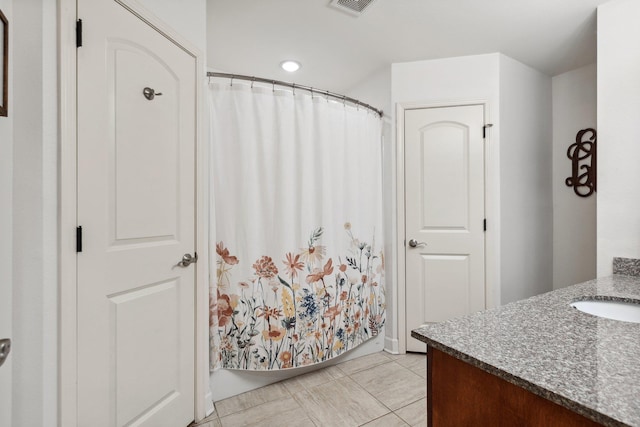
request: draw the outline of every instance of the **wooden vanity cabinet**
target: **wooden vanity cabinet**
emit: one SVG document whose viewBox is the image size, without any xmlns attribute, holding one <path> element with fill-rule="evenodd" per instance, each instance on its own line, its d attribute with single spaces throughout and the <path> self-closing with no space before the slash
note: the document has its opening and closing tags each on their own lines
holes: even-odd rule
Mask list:
<svg viewBox="0 0 640 427">
<path fill-rule="evenodd" d="M 455 426 L 566 426 L 585 427 L 602 425 L 579 414 L 506 381 L 477 367 L 471 365 L 428 345 L 427 364 L 427 411 L 428 427 Z"/>
</svg>

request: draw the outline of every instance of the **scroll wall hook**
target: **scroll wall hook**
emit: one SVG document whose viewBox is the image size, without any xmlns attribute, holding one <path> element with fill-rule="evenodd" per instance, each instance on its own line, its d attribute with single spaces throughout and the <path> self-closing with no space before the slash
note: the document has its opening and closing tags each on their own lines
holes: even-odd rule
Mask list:
<svg viewBox="0 0 640 427">
<path fill-rule="evenodd" d="M 155 92 L 155 90 L 151 88 L 147 87 L 146 86 L 143 90 L 143 94 L 147 100 L 151 101 L 152 100 L 156 97 L 154 96 L 162 96 L 163 94 L 159 92 Z"/>
<path fill-rule="evenodd" d="M 576 136 L 576 142 L 570 146 L 567 152 L 567 157 L 571 160 L 572 166 L 572 175 L 565 180 L 565 184 L 570 187 L 573 187 L 575 194 L 581 197 L 587 197 L 597 191 L 597 131 L 591 127 L 578 132 Z"/>
</svg>

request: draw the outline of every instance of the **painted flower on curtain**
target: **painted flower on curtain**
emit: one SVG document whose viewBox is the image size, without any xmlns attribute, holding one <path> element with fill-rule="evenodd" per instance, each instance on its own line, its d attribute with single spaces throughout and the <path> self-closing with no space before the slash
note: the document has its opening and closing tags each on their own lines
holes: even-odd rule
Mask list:
<svg viewBox="0 0 640 427">
<path fill-rule="evenodd" d="M 254 275 L 249 278 L 238 278 L 233 275 L 234 266 L 248 263 L 231 255 L 232 250 L 220 242 L 216 245 L 217 261 L 216 303 L 211 305 L 211 341 L 220 343 L 211 352 L 219 357 L 211 363 L 225 368 L 262 370 L 283 369 L 314 364 L 340 355 L 379 333 L 385 322 L 385 309 L 383 280 L 384 270 L 383 257 L 375 252 L 374 245 L 357 239 L 352 235 L 350 223 L 345 223 L 345 229 L 349 247 L 343 255 L 328 256 L 327 248 L 319 244 L 324 228 L 314 230 L 303 248 L 286 253 L 276 258 L 269 253 L 249 262 Z"/>
</svg>

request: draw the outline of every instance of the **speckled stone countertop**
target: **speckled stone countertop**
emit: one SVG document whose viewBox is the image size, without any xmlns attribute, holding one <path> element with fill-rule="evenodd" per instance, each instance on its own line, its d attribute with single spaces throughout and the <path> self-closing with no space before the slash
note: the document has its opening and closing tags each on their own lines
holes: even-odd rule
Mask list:
<svg viewBox="0 0 640 427">
<path fill-rule="evenodd" d="M 464 317 L 426 326 L 412 331 L 412 336 L 440 350 L 600 423 L 610 426 L 640 426 L 640 324 L 606 319 L 581 312 L 568 305 L 573 301 L 595 297 L 599 299 L 614 299 L 640 303 L 640 277 L 613 275 L 544 294 Z"/>
</svg>

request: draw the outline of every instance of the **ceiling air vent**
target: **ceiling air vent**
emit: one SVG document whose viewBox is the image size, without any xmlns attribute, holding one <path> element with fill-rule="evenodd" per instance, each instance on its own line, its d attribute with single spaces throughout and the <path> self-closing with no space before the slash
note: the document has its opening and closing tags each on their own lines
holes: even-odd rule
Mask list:
<svg viewBox="0 0 640 427">
<path fill-rule="evenodd" d="M 353 16 L 360 16 L 368 6 L 369 6 L 376 0 L 331 0 L 330 5 L 332 7 L 347 13 Z"/>
</svg>

